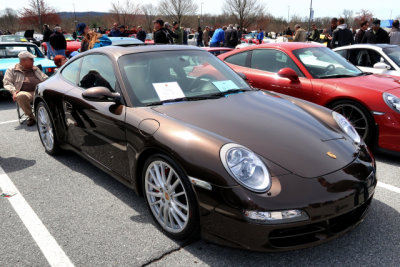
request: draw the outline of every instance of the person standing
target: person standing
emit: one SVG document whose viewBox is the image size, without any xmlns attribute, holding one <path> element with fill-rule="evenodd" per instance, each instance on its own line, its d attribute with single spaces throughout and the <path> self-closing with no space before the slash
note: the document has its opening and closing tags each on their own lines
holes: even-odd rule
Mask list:
<svg viewBox="0 0 400 267">
<path fill-rule="evenodd" d="M 21 108 L 28 117 L 27 125 L 32 126 L 36 123 L 34 115 L 32 111 L 31 103 L 32 103 L 36 86 L 41 82 L 47 79 L 47 77 L 38 67 L 34 66 L 34 60 L 35 56 L 27 51 L 23 51 L 18 54 L 19 64 L 17 64 L 13 67 L 9 68 L 6 72 L 3 80 L 4 88 L 8 90 L 12 95 L 13 101 L 16 101 Z"/>
<path fill-rule="evenodd" d="M 320 40 L 320 33 L 315 24 L 312 24 L 312 33 L 310 37 L 310 40 L 315 42 L 319 42 Z"/>
<path fill-rule="evenodd" d="M 221 45 L 221 44 L 225 43 L 225 35 L 224 28 L 220 28 L 216 29 L 212 36 L 210 43 L 210 47 L 220 47 Z"/>
<path fill-rule="evenodd" d="M 65 52 L 67 45 L 66 40 L 62 32 L 62 30 L 60 26 L 56 26 L 55 28 L 55 32 L 50 36 L 49 40 L 50 44 L 54 50 L 54 54 L 57 55 L 61 55 L 65 56 Z"/>
<path fill-rule="evenodd" d="M 119 37 L 121 33 L 120 32 L 118 28 L 118 27 L 117 23 L 113 23 L 113 26 L 110 31 L 109 36 L 110 37 Z"/>
<path fill-rule="evenodd" d="M 55 56 L 54 52 L 49 40 L 50 40 L 50 36 L 51 36 L 53 32 L 52 32 L 47 24 L 44 24 L 43 26 L 44 30 L 43 37 L 43 42 L 45 42 L 46 43 L 47 51 L 46 51 L 48 59 L 50 59 Z"/>
<path fill-rule="evenodd" d="M 189 34 L 187 30 L 185 29 L 183 29 L 183 45 L 188 45 L 188 34 Z"/>
<path fill-rule="evenodd" d="M 291 31 L 290 26 L 288 26 L 285 32 L 285 35 L 290 36 L 294 35 L 293 34 L 292 29 Z"/>
<path fill-rule="evenodd" d="M 183 43 L 183 31 L 180 26 L 178 22 L 174 21 L 176 22 L 173 22 L 173 30 L 174 34 L 178 37 L 174 38 L 174 43 L 177 44 L 182 45 Z"/>
<path fill-rule="evenodd" d="M 173 44 L 173 35 L 172 37 L 168 29 L 164 27 L 164 21 L 160 19 L 158 19 L 154 21 L 154 43 L 157 44 Z"/>
<path fill-rule="evenodd" d="M 368 31 L 365 34 L 362 40 L 362 43 L 381 44 L 389 44 L 390 42 L 389 34 L 383 29 L 380 26 L 381 21 L 377 19 L 373 21 L 372 28 Z"/>
<path fill-rule="evenodd" d="M 305 30 L 301 28 L 302 27 L 298 24 L 296 24 L 295 27 L 295 33 L 294 40 L 292 41 L 297 42 L 306 42 L 307 38 L 307 35 Z"/>
<path fill-rule="evenodd" d="M 262 45 L 264 37 L 264 33 L 262 29 L 260 29 L 257 35 L 257 39 L 260 45 L 261 43 Z"/>
<path fill-rule="evenodd" d="M 399 24 L 399 20 L 394 20 L 392 24 L 392 28 L 390 33 L 389 34 L 390 40 L 390 44 L 393 45 L 400 45 L 400 33 Z"/>
<path fill-rule="evenodd" d="M 333 37 L 333 32 L 337 27 L 337 25 L 338 19 L 334 17 L 334 18 L 331 19 L 331 25 L 330 29 L 327 30 L 325 36 L 325 40 L 327 43 L 327 47 L 330 48 L 331 46 L 331 41 Z"/>
<path fill-rule="evenodd" d="M 203 32 L 203 36 L 204 46 L 208 47 L 209 45 L 210 38 L 209 33 L 210 28 L 207 26 L 206 26 L 204 31 Z"/>
<path fill-rule="evenodd" d="M 129 35 L 129 34 L 126 30 L 126 29 L 125 25 L 120 25 L 118 28 L 118 29 L 120 33 L 119 37 L 128 37 Z"/>
<path fill-rule="evenodd" d="M 363 21 L 360 26 L 360 28 L 356 34 L 355 38 L 355 42 L 356 44 L 360 44 L 361 43 L 366 31 L 367 31 L 367 30 L 369 26 L 369 25 L 368 21 Z"/>
<path fill-rule="evenodd" d="M 234 29 L 232 24 L 231 23 L 225 32 L 225 46 L 231 48 L 235 48 L 238 42 L 238 34 L 236 29 Z"/>
<path fill-rule="evenodd" d="M 333 37 L 331 41 L 331 48 L 333 49 L 337 47 L 345 46 L 349 45 L 354 44 L 354 40 L 353 36 L 352 31 L 347 28 L 347 24 L 345 24 L 345 20 L 341 17 L 338 21 L 338 25 L 336 29 L 335 29 L 333 33 Z"/>
<path fill-rule="evenodd" d="M 242 37 L 243 33 L 242 28 L 239 26 L 237 29 L 238 40 L 238 44 L 242 43 L 241 42 Z"/>
<path fill-rule="evenodd" d="M 143 29 L 142 26 L 138 26 L 138 31 L 136 36 L 137 38 L 138 39 L 143 42 L 145 42 L 146 38 L 146 33 Z"/>
<path fill-rule="evenodd" d="M 197 46 L 200 47 L 204 47 L 203 40 L 203 32 L 201 28 L 202 27 L 198 27 L 197 36 Z"/>
</svg>

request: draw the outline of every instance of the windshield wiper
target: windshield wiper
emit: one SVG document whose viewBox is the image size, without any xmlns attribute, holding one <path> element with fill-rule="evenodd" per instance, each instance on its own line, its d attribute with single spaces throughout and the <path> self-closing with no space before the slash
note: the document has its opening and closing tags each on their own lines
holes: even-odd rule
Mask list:
<svg viewBox="0 0 400 267">
<path fill-rule="evenodd" d="M 320 77 L 320 79 L 324 79 L 337 78 L 347 78 L 352 77 L 356 77 L 359 75 L 354 75 L 342 74 L 338 74 L 336 75 L 332 75 L 328 76 Z"/>
<path fill-rule="evenodd" d="M 200 96 L 181 97 L 181 98 L 170 99 L 166 100 L 153 102 L 146 104 L 146 106 L 151 106 L 162 105 L 166 103 L 182 102 L 187 101 L 194 101 L 210 99 L 217 99 L 217 98 L 231 94 L 238 93 L 246 91 L 254 91 L 251 89 L 232 89 L 223 92 L 219 92 L 217 93 Z"/>
</svg>

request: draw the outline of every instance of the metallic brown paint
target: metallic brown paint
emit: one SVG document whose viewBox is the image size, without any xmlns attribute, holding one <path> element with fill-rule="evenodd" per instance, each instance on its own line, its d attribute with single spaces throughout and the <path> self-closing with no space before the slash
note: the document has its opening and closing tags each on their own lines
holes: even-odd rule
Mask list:
<svg viewBox="0 0 400 267">
<path fill-rule="evenodd" d="M 119 86 L 116 91 L 121 95 L 121 103 L 88 101 L 81 95 L 84 90 L 64 80 L 59 72 L 38 87 L 35 98 L 35 107 L 39 101 L 44 101 L 50 109 L 60 146 L 74 151 L 136 191 L 141 194 L 141 172 L 145 159 L 155 153 L 164 153 L 180 165 L 187 175 L 211 183 L 212 191 L 194 186 L 199 208 L 202 237 L 206 240 L 225 245 L 260 251 L 277 251 L 301 248 L 322 243 L 340 235 L 354 227 L 363 220 L 376 186 L 374 159 L 364 144 L 356 145 L 343 134 L 331 116 L 331 111 L 303 100 L 276 94 L 255 91 L 232 95 L 222 98 L 149 107 L 133 107 L 128 97 L 120 74 L 115 67 Z M 272 185 L 269 191 L 264 193 L 255 193 L 239 185 L 228 173 L 222 165 L 219 154 L 222 145 L 233 142 L 243 145 L 254 151 L 266 165 L 272 177 Z M 247 220 L 243 214 L 244 210 L 272 211 L 285 209 L 301 209 L 308 214 L 309 220 L 295 223 L 268 225 Z M 111 58 L 115 65 L 118 57 L 128 53 L 142 53 L 164 50 L 200 50 L 196 48 L 169 46 L 127 48 L 115 47 L 101 48 L 82 54 L 78 58 L 91 53 L 103 53 Z M 324 231 L 304 236 L 305 243 L 297 244 L 295 239 L 289 237 L 278 239 L 276 235 L 293 232 L 300 232 L 316 224 Z M 335 231 L 328 229 L 329 222 L 341 222 Z M 337 155 L 336 161 L 326 156 L 328 150 Z M 352 217 L 353 221 L 342 219 Z"/>
</svg>

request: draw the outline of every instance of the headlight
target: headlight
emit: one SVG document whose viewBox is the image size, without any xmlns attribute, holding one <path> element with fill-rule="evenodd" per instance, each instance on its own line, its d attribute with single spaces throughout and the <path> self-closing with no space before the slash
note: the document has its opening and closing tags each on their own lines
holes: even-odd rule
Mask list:
<svg viewBox="0 0 400 267">
<path fill-rule="evenodd" d="M 383 93 L 383 98 L 385 102 L 389 107 L 395 111 L 400 113 L 400 98 L 392 94 L 388 93 Z"/>
<path fill-rule="evenodd" d="M 342 130 L 356 143 L 359 144 L 361 141 L 361 139 L 359 135 L 355 129 L 351 124 L 345 117 L 340 114 L 336 112 L 332 112 L 333 117 Z"/>
<path fill-rule="evenodd" d="M 221 148 L 220 155 L 221 160 L 225 168 L 232 177 L 240 184 L 246 188 L 255 192 L 265 192 L 270 188 L 271 184 L 271 180 L 270 175 L 265 165 L 257 155 L 248 149 L 240 145 L 231 143 L 230 144 L 226 144 Z"/>
</svg>

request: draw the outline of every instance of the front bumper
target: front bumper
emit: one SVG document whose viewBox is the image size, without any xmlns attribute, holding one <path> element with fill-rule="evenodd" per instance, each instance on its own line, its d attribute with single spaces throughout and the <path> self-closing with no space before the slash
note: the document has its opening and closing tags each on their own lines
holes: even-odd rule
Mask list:
<svg viewBox="0 0 400 267">
<path fill-rule="evenodd" d="M 200 214 L 203 239 L 217 244 L 256 251 L 269 252 L 299 249 L 317 245 L 335 238 L 352 229 L 362 221 L 371 202 L 377 182 L 372 158 L 369 163 L 359 158 L 342 170 L 321 177 L 309 179 L 299 177 L 293 174 L 273 178 L 273 184 L 270 192 L 263 194 L 253 193 L 241 187 L 227 188 L 213 187 L 212 191 L 196 188 L 200 209 Z M 300 209 L 306 212 L 310 218 L 306 221 L 276 224 L 266 224 L 249 221 L 243 214 L 243 210 L 274 211 L 275 210 Z"/>
<path fill-rule="evenodd" d="M 374 120 L 378 126 L 377 135 L 377 140 L 376 144 L 379 150 L 385 150 L 390 151 L 396 153 L 396 155 L 400 156 L 400 114 L 391 111 L 380 115 L 374 115 Z"/>
</svg>

